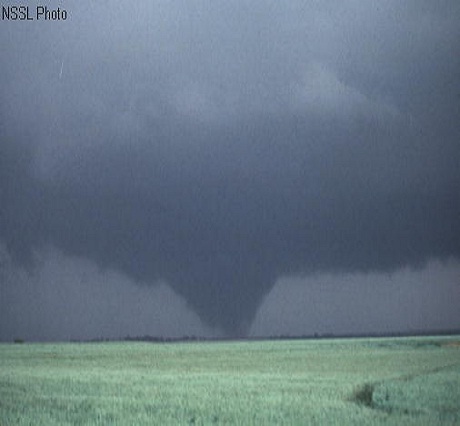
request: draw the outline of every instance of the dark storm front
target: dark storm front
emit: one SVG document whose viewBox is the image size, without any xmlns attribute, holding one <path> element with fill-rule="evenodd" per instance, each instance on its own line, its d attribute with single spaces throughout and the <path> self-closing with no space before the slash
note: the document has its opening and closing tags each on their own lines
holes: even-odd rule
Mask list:
<svg viewBox="0 0 460 426">
<path fill-rule="evenodd" d="M 12 6 L 2 6 L 2 21 L 14 21 L 18 20 L 23 21 L 31 21 L 35 20 L 50 21 L 57 21 L 66 20 L 68 16 L 67 10 L 59 8 L 54 9 L 46 6 L 40 6 L 32 7 L 20 5 L 16 5 Z"/>
</svg>

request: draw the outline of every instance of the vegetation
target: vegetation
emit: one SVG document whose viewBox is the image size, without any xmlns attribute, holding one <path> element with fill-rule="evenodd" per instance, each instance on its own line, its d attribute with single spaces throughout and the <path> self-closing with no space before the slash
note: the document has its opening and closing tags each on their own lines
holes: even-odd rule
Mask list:
<svg viewBox="0 0 460 426">
<path fill-rule="evenodd" d="M 415 425 L 460 424 L 460 348 L 456 344 L 460 337 L 417 338 L 309 340 L 170 343 L 166 344 L 134 342 L 70 344 L 0 344 L 0 425 L 107 424 L 178 424 L 289 424 L 388 425 L 411 424 Z"/>
</svg>

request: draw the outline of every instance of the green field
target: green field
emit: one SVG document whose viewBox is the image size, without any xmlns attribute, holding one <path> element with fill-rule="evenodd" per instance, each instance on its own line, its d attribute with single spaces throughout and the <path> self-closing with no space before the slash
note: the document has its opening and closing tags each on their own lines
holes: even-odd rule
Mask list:
<svg viewBox="0 0 460 426">
<path fill-rule="evenodd" d="M 360 425 L 381 424 L 390 425 L 411 424 L 415 425 L 460 424 L 460 337 L 422 337 L 416 338 L 217 342 L 175 343 L 163 344 L 126 342 L 120 343 L 0 344 L 0 425 L 105 424 L 109 425 L 168 424 L 231 424 L 252 425 L 277 424 Z"/>
</svg>

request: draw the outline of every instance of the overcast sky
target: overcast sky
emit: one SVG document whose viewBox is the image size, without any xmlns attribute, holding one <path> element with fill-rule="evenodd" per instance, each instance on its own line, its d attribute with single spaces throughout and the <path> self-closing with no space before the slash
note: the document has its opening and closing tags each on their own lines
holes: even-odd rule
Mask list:
<svg viewBox="0 0 460 426">
<path fill-rule="evenodd" d="M 173 336 L 192 334 L 205 336 L 375 332 L 460 328 L 460 17 L 459 1 L 288 1 L 89 1 L 48 3 L 67 11 L 67 20 L 0 21 L 0 339 L 52 340 L 151 334 Z M 34 19 L 38 3 L 26 2 Z"/>
</svg>

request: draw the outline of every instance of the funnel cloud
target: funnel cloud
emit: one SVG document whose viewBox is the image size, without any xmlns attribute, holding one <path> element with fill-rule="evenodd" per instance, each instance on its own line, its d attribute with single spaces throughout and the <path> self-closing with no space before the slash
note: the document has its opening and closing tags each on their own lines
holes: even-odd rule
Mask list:
<svg viewBox="0 0 460 426">
<path fill-rule="evenodd" d="M 247 334 L 261 304 L 280 277 L 311 277 L 315 274 L 388 273 L 407 267 L 419 268 L 434 260 L 460 258 L 460 4 L 456 1 L 424 2 L 316 2 L 232 1 L 116 2 L 63 3 L 68 19 L 58 22 L 1 22 L 0 31 L 2 82 L 0 89 L 0 241 L 8 258 L 17 266 L 32 271 L 37 267 L 37 254 L 44 250 L 84 259 L 102 269 L 128 277 L 142 286 L 169 286 L 208 325 L 233 336 Z M 2 285 L 6 286 L 7 274 L 2 274 Z"/>
</svg>

